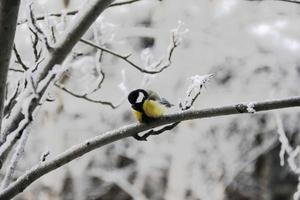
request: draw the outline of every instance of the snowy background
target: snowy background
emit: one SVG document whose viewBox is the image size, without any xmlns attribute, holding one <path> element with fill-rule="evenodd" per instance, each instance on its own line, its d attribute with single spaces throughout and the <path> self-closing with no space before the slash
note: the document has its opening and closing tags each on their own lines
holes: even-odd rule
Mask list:
<svg viewBox="0 0 300 200">
<path fill-rule="evenodd" d="M 78 94 L 90 93 L 101 80 L 100 68 L 106 74 L 101 89 L 89 96 L 93 99 L 109 101 L 120 106 L 115 109 L 75 97 L 54 86 L 49 91 L 49 96 L 56 101 L 46 103 L 41 107 L 30 130 L 30 134 L 24 157 L 19 166 L 17 176 L 23 173 L 38 162 L 44 151 L 50 151 L 49 160 L 70 147 L 96 135 L 134 122 L 126 97 L 128 91 L 141 87 L 152 89 L 176 105 L 184 97 L 193 75 L 215 74 L 192 108 L 196 109 L 299 95 L 300 65 L 300 28 L 299 24 L 300 8 L 298 4 L 270 0 L 260 1 L 226 0 L 165 0 L 161 1 L 149 0 L 142 0 L 133 4 L 109 8 L 96 21 L 83 37 L 124 55 L 132 53 L 130 59 L 141 66 L 147 67 L 165 57 L 170 43 L 171 30 L 181 25 L 180 33 L 181 43 L 175 50 L 172 59 L 172 65 L 161 73 L 154 75 L 147 75 L 140 72 L 120 59 L 104 53 L 101 64 L 98 62 L 99 52 L 80 42 L 73 50 L 71 61 L 66 64 L 69 68 L 60 81 L 67 88 Z M 276 113 L 274 111 L 250 115 L 228 116 L 183 122 L 175 129 L 158 136 L 153 136 L 146 142 L 138 142 L 131 137 L 96 150 L 41 178 L 15 199 L 52 199 L 91 199 L 106 200 L 110 199 L 125 200 L 131 199 L 142 200 L 171 200 L 272 199 L 292 199 L 298 184 L 297 177 L 290 169 L 288 165 L 280 166 L 279 152 L 280 144 L 278 139 Z M 61 13 L 82 8 L 85 1 L 72 0 L 66 9 L 61 0 L 40 0 L 34 2 L 33 6 L 36 17 L 52 13 Z M 293 147 L 299 144 L 300 116 L 298 107 L 278 111 L 285 131 Z M 17 26 L 16 45 L 24 61 L 30 65 L 33 59 L 31 40 L 31 35 L 26 24 Z M 74 16 L 64 15 L 60 17 L 49 17 L 48 20 L 39 21 L 39 26 L 48 34 L 49 25 L 54 25 L 57 38 L 73 20 Z M 11 71 L 9 75 L 9 87 L 13 88 L 14 84 L 21 74 Z M 20 20 L 25 19 L 28 14 L 27 4 L 23 3 L 20 9 Z M 12 67 L 19 68 L 19 64 L 13 63 Z M 176 112 L 178 107 L 169 111 Z"/>
</svg>

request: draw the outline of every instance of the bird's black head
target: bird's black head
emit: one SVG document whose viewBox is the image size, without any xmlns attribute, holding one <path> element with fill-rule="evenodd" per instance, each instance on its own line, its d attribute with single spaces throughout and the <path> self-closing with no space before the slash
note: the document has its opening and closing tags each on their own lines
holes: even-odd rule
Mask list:
<svg viewBox="0 0 300 200">
<path fill-rule="evenodd" d="M 133 105 L 141 103 L 146 99 L 147 99 L 149 95 L 145 90 L 141 89 L 136 89 L 138 90 L 135 90 L 129 93 L 128 97 L 128 101 Z"/>
</svg>

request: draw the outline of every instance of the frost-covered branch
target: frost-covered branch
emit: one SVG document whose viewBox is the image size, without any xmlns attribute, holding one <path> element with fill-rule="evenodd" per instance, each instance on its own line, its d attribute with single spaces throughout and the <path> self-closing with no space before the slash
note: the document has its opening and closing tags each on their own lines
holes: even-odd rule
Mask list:
<svg viewBox="0 0 300 200">
<path fill-rule="evenodd" d="M 1 48 L 0 55 L 0 131 L 2 130 L 1 128 L 1 124 L 3 115 L 5 96 L 6 83 L 10 60 L 11 55 L 11 51 L 13 48 L 16 26 L 19 8 L 20 2 L 20 0 L 2 0 L 0 3 L 0 44 Z"/>
<path fill-rule="evenodd" d="M 60 65 L 65 59 L 69 53 L 78 41 L 83 35 L 90 26 L 97 18 L 103 11 L 106 8 L 114 1 L 112 0 L 90 0 L 86 5 L 78 14 L 73 22 L 58 41 L 52 47 L 41 66 L 40 65 L 33 75 L 35 83 L 39 83 L 43 81 L 48 75 L 55 65 Z M 25 94 L 28 94 L 28 89 L 24 89 L 22 97 L 23 97 L 13 108 L 10 117 L 6 121 L 4 129 L 1 136 L 1 146 L 5 141 L 7 136 L 17 128 L 19 123 L 25 118 L 21 111 L 21 106 L 23 103 L 22 101 L 27 98 Z M 49 85 L 54 79 L 56 74 L 52 73 L 49 79 L 47 77 L 47 81 L 44 85 L 43 89 L 39 91 L 38 98 L 34 99 L 34 100 L 31 104 L 30 110 L 33 112 L 39 105 L 40 100 L 44 95 Z M 5 158 L 2 158 L 0 154 L 2 163 Z"/>
<path fill-rule="evenodd" d="M 0 200 L 4 200 L 12 198 L 21 192 L 36 180 L 48 173 L 93 150 L 121 139 L 132 136 L 140 132 L 145 131 L 164 125 L 181 121 L 204 118 L 237 114 L 248 113 L 247 108 L 247 104 L 243 103 L 234 105 L 204 109 L 200 110 L 191 110 L 164 116 L 148 124 L 133 124 L 111 131 L 106 132 L 90 139 L 80 144 L 71 147 L 51 160 L 40 163 L 28 171 L 0 193 Z M 284 99 L 274 100 L 252 103 L 256 112 L 300 106 L 300 96 L 296 97 Z"/>
</svg>

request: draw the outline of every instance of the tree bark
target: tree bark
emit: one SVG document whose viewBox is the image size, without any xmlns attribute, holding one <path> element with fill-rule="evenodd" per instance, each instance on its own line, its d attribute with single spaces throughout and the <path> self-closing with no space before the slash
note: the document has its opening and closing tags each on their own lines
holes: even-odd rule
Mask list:
<svg viewBox="0 0 300 200">
<path fill-rule="evenodd" d="M 7 75 L 8 71 L 12 48 L 13 48 L 14 39 L 16 28 L 18 13 L 20 2 L 20 0 L 1 0 L 0 3 L 0 133 L 1 131 L 1 125 L 3 114 L 5 95 Z"/>
</svg>

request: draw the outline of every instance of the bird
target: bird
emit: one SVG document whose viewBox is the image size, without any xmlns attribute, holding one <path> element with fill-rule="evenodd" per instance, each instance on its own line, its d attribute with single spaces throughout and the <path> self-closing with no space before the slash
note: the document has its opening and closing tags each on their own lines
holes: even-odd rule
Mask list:
<svg viewBox="0 0 300 200">
<path fill-rule="evenodd" d="M 174 105 L 170 103 L 164 98 L 159 97 L 159 95 L 153 91 L 151 90 L 138 89 L 131 91 L 128 96 L 128 100 L 131 105 L 133 114 L 136 119 L 141 123 L 148 123 L 153 121 L 157 118 L 162 116 L 167 108 L 169 108 L 173 106 Z"/>
</svg>

